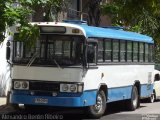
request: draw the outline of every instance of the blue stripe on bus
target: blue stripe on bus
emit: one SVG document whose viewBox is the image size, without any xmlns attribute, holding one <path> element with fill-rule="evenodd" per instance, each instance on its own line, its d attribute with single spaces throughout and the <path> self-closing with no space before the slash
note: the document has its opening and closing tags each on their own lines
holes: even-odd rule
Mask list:
<svg viewBox="0 0 160 120">
<path fill-rule="evenodd" d="M 110 88 L 108 90 L 108 102 L 112 102 L 121 100 L 130 99 L 131 97 L 132 86 L 124 86 L 124 87 Z"/>
<path fill-rule="evenodd" d="M 78 94 L 74 93 L 59 93 L 56 97 L 48 96 L 43 96 L 45 95 L 39 96 L 34 96 L 30 95 L 29 91 L 14 91 L 12 92 L 10 101 L 11 103 L 20 104 L 27 104 L 38 105 L 55 106 L 72 107 L 80 107 L 93 105 L 97 102 L 96 101 L 97 90 L 90 90 L 88 91 L 84 91 L 83 94 L 79 93 Z M 108 90 L 108 103 L 111 102 L 117 101 L 130 99 L 131 97 L 132 86 L 122 86 L 124 87 L 110 88 Z M 144 84 L 146 85 L 141 85 L 141 98 L 145 97 L 145 98 L 150 96 L 153 91 L 153 87 L 152 83 L 151 85 Z M 48 101 L 48 103 L 44 104 L 40 103 L 36 103 L 34 102 L 35 98 L 40 98 L 47 99 Z"/>
<path fill-rule="evenodd" d="M 131 98 L 131 94 L 132 88 L 134 86 L 122 86 L 124 87 L 110 88 L 108 90 L 108 101 L 107 101 L 108 103 L 111 102 L 117 101 L 130 99 Z M 153 84 L 144 84 L 142 85 L 141 83 L 141 98 L 146 98 L 148 97 L 152 94 L 153 90 Z"/>
<path fill-rule="evenodd" d="M 10 102 L 12 103 L 19 104 L 23 104 L 38 105 L 55 106 L 72 107 L 77 107 L 90 106 L 95 104 L 96 102 L 96 100 L 97 90 L 92 90 L 94 91 L 86 91 L 82 93 L 84 94 L 80 94 L 82 95 L 78 97 L 76 96 L 74 98 L 72 93 L 72 96 L 72 97 L 60 97 L 44 96 L 34 96 L 26 94 L 23 94 L 21 90 L 21 94 L 19 94 L 15 92 L 12 93 L 10 97 Z M 49 100 L 48 101 L 48 103 L 35 103 L 35 99 L 37 98 L 41 98 Z M 71 94 L 71 93 L 67 93 L 70 94 Z M 25 91 L 24 93 L 26 93 Z M 75 93 L 74 94 L 76 95 Z"/>
</svg>

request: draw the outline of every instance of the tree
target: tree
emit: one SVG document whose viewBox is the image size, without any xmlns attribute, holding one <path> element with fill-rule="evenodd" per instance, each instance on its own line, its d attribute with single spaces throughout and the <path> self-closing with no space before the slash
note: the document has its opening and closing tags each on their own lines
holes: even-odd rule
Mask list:
<svg viewBox="0 0 160 120">
<path fill-rule="evenodd" d="M 146 35 L 152 36 L 156 44 L 155 43 L 156 51 L 156 62 L 160 62 L 160 57 L 157 57 L 157 55 L 160 56 L 160 33 L 159 35 L 160 27 L 160 20 L 159 22 L 160 16 L 160 10 L 159 12 L 160 6 L 160 1 L 158 0 L 114 0 L 114 1 L 108 4 L 106 4 L 102 6 L 103 12 L 103 14 L 105 14 L 109 15 L 112 19 L 113 26 L 114 25 L 124 26 L 127 30 L 138 32 L 144 34 L 148 34 Z"/>
<path fill-rule="evenodd" d="M 83 9 L 84 12 L 84 10 L 87 11 L 88 16 L 88 20 L 87 18 L 88 21 L 88 24 L 91 25 L 95 26 L 99 26 L 100 22 L 101 10 L 101 2 L 104 0 L 87 0 L 85 5 Z"/>
<path fill-rule="evenodd" d="M 4 39 L 4 37 L 3 33 L 5 29 L 5 23 L 4 19 L 5 19 L 3 15 L 4 15 L 6 6 L 5 7 L 5 2 L 2 0 L 0 0 L 0 41 Z"/>
<path fill-rule="evenodd" d="M 42 9 L 41 15 L 45 14 L 44 19 L 39 21 L 53 21 L 53 14 L 55 14 L 55 18 L 57 21 L 58 17 L 58 13 L 62 10 L 64 2 L 63 0 L 14 0 L 0 0 L 0 38 L 0 42 L 2 42 L 4 40 L 5 36 L 4 34 L 7 28 L 16 24 L 18 24 L 20 25 L 19 30 L 20 31 L 18 39 L 22 41 L 26 42 L 27 45 L 31 47 L 33 46 L 39 36 L 39 30 L 37 26 L 35 25 L 31 25 L 29 22 L 28 16 L 29 16 L 35 12 L 37 13 L 35 15 L 39 16 L 38 12 L 36 12 L 37 10 Z M 17 3 L 17 5 L 14 4 Z"/>
<path fill-rule="evenodd" d="M 21 30 L 25 29 L 25 28 L 30 26 L 32 30 L 33 27 L 27 23 L 29 23 L 29 22 L 27 18 L 28 15 L 31 14 L 32 11 L 28 9 L 25 9 L 27 8 L 20 5 L 17 6 L 19 7 L 16 7 L 15 2 L 11 0 L 0 0 L 0 14 L 1 12 L 0 16 L 1 14 L 0 21 L 0 27 L 1 25 L 0 34 L 1 37 L 0 41 L 2 42 L 4 40 L 5 36 L 4 34 L 7 28 L 16 24 L 20 24 L 21 26 Z"/>
<path fill-rule="evenodd" d="M 32 9 L 35 14 L 33 15 L 36 16 L 37 16 L 41 18 L 44 16 L 43 20 L 35 20 L 38 21 L 53 21 L 53 20 L 57 21 L 58 19 L 58 15 L 63 9 L 63 8 L 66 4 L 67 3 L 63 0 L 19 0 L 20 3 L 24 6 L 29 7 L 27 8 Z M 42 12 L 39 12 L 40 11 Z"/>
</svg>

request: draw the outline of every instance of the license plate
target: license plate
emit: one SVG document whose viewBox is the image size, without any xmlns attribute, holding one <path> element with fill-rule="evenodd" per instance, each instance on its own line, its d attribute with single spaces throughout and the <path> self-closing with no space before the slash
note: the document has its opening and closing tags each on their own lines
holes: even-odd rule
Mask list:
<svg viewBox="0 0 160 120">
<path fill-rule="evenodd" d="M 47 104 L 48 103 L 48 99 L 40 98 L 35 98 L 35 103 L 42 103 Z"/>
</svg>

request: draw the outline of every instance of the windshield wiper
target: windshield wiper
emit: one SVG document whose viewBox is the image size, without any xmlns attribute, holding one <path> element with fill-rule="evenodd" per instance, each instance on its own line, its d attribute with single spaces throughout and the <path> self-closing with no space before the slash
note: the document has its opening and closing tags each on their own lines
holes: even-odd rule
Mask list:
<svg viewBox="0 0 160 120">
<path fill-rule="evenodd" d="M 54 62 L 57 66 L 57 67 L 62 69 L 63 68 L 59 65 L 55 59 L 56 58 L 53 58 Z"/>
<path fill-rule="evenodd" d="M 30 67 L 37 57 L 38 55 L 37 51 L 32 57 L 29 62 L 28 61 L 27 67 Z M 54 63 L 58 66 L 57 67 L 62 69 L 62 68 L 58 63 L 54 57 L 53 59 Z"/>
<path fill-rule="evenodd" d="M 36 58 L 37 58 L 38 54 L 37 51 L 32 57 L 29 62 L 28 61 L 27 67 L 30 67 Z"/>
</svg>

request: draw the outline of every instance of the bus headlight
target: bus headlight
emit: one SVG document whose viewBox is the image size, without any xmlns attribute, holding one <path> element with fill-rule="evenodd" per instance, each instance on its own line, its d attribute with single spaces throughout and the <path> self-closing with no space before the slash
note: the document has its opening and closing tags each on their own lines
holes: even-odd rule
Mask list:
<svg viewBox="0 0 160 120">
<path fill-rule="evenodd" d="M 76 84 L 60 84 L 60 92 L 71 92 L 75 93 L 78 92 L 82 92 L 83 90 L 83 84 L 79 83 L 78 84 L 74 83 Z"/>
<path fill-rule="evenodd" d="M 27 81 L 14 81 L 13 87 L 14 89 L 23 90 L 29 90 L 29 82 Z"/>
<path fill-rule="evenodd" d="M 22 86 L 21 85 L 19 81 L 15 81 L 14 84 L 14 89 L 18 89 Z"/>
<path fill-rule="evenodd" d="M 22 83 L 22 88 L 25 89 L 29 89 L 29 82 L 25 81 L 23 82 Z"/>
<path fill-rule="evenodd" d="M 62 90 L 63 92 L 67 92 L 69 88 L 68 84 L 63 84 L 62 86 Z"/>
<path fill-rule="evenodd" d="M 77 85 L 73 84 L 71 85 L 70 86 L 70 91 L 73 92 L 77 92 Z"/>
</svg>

